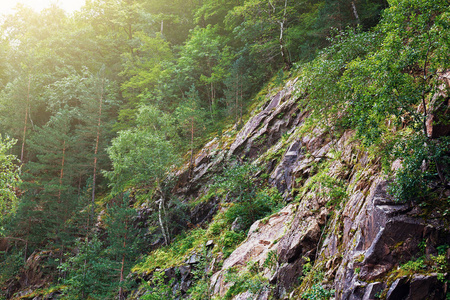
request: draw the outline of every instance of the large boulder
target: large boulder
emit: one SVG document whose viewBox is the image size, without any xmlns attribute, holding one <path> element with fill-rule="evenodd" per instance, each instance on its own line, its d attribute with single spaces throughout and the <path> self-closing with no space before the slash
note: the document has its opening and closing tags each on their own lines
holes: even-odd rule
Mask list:
<svg viewBox="0 0 450 300">
<path fill-rule="evenodd" d="M 236 268 L 241 270 L 246 268 L 248 262 L 255 262 L 259 268 L 264 268 L 264 263 L 269 255 L 269 252 L 277 253 L 280 246 L 279 240 L 282 238 L 289 228 L 294 216 L 295 209 L 295 205 L 291 204 L 286 207 L 279 212 L 266 219 L 260 220 L 254 223 L 251 227 L 246 240 L 225 260 L 221 269 L 212 276 L 211 283 L 211 288 L 214 294 L 222 297 L 230 286 L 225 280 L 225 276 L 229 269 Z M 266 269 L 263 275 L 268 279 L 272 278 L 273 270 Z"/>
</svg>

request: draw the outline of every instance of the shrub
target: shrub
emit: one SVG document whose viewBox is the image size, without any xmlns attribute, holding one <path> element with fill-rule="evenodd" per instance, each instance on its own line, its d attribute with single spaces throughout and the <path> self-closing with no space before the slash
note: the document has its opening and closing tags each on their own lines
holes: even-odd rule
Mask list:
<svg viewBox="0 0 450 300">
<path fill-rule="evenodd" d="M 232 201 L 224 215 L 226 223 L 231 224 L 239 218 L 241 227 L 241 231 L 247 231 L 251 225 L 257 220 L 263 218 L 277 210 L 282 204 L 282 199 L 278 192 L 274 190 L 265 190 L 261 189 L 259 184 L 253 175 L 258 171 L 258 168 L 250 164 L 237 165 L 226 170 L 222 176 L 216 178 L 216 182 L 212 188 L 219 194 L 222 194 L 226 201 Z"/>
</svg>

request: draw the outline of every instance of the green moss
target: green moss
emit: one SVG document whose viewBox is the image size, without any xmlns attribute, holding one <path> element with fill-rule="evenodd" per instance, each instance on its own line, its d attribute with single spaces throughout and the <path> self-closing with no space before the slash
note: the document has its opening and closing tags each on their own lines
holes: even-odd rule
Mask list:
<svg viewBox="0 0 450 300">
<path fill-rule="evenodd" d="M 207 240 L 206 229 L 198 228 L 182 234 L 176 237 L 174 241 L 168 246 L 162 247 L 152 252 L 140 263 L 135 266 L 132 271 L 140 273 L 152 272 L 155 268 L 161 268 L 163 269 L 182 264 L 192 252 L 200 252 Z"/>
<path fill-rule="evenodd" d="M 256 295 L 264 288 L 269 286 L 268 280 L 259 272 L 257 265 L 253 263 L 249 265 L 244 269 L 240 271 L 236 268 L 232 268 L 228 269 L 225 275 L 225 282 L 231 284 L 231 285 L 225 294 L 223 298 L 227 300 L 231 299 L 235 296 L 244 292 L 249 292 L 254 295 Z"/>
<path fill-rule="evenodd" d="M 364 261 L 365 257 L 365 256 L 366 255 L 363 254 L 359 255 L 359 256 L 355 258 L 355 262 L 356 262 L 360 263 Z"/>
<path fill-rule="evenodd" d="M 50 286 L 45 288 L 41 288 L 34 291 L 29 294 L 22 296 L 14 298 L 15 299 L 39 299 L 44 299 L 49 295 L 55 292 L 62 291 L 67 286 L 63 285 L 52 285 Z"/>
</svg>

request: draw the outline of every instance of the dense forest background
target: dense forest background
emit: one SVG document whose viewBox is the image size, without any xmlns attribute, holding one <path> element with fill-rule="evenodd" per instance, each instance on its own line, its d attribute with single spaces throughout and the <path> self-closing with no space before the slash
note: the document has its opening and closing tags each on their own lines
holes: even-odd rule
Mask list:
<svg viewBox="0 0 450 300">
<path fill-rule="evenodd" d="M 269 81 L 280 82 L 307 63 L 312 78 L 334 81 L 351 59 L 375 50 L 389 34 L 389 25 L 399 21 L 393 17 L 374 31 L 388 3 L 384 0 L 368 1 L 325 0 L 321 1 L 263 0 L 88 0 L 81 10 L 69 16 L 55 5 L 38 12 L 19 5 L 13 14 L 4 16 L 0 25 L 0 131 L 3 139 L 0 151 L 5 189 L 0 196 L 1 203 L 0 236 L 10 245 L 1 257 L 0 286 L 7 287 L 33 252 L 47 253 L 49 281 L 63 286 L 73 298 L 125 296 L 127 274 L 139 255 L 146 252 L 149 245 L 169 244 L 185 225 L 183 218 L 183 202 L 170 194 L 171 183 L 166 174 L 184 162 L 192 167 L 194 153 L 209 137 L 218 135 L 231 126 L 240 128 L 252 100 Z M 135 226 L 139 218 L 135 209 L 144 203 L 153 203 L 153 228 Z M 329 104 L 309 103 L 314 106 L 334 104 L 333 88 L 317 86 L 307 92 L 329 98 Z M 337 44 L 342 48 L 327 48 L 334 62 L 315 59 L 323 48 Z M 372 121 L 363 120 L 364 106 L 354 110 L 362 128 Z M 405 60 L 423 59 L 424 54 L 417 52 Z M 379 133 L 366 131 L 365 136 L 370 140 Z M 424 37 L 417 45 L 425 49 L 427 41 Z M 93 271 L 87 276 L 86 267 Z M 421 19 L 425 28 L 430 25 Z"/>
</svg>

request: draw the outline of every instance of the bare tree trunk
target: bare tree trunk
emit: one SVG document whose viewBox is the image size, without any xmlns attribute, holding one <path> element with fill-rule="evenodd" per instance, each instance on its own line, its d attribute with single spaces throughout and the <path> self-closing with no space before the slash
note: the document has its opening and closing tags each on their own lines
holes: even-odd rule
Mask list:
<svg viewBox="0 0 450 300">
<path fill-rule="evenodd" d="M 194 153 L 194 118 L 192 115 L 191 120 L 191 151 L 190 158 L 189 173 L 189 177 L 190 179 L 193 175 L 193 171 L 194 165 L 193 161 Z"/>
<path fill-rule="evenodd" d="M 212 82 L 210 83 L 211 95 L 211 104 L 210 108 L 211 118 L 213 118 L 213 114 L 214 100 L 214 86 Z"/>
<path fill-rule="evenodd" d="M 121 267 L 120 274 L 120 284 L 122 284 L 123 283 L 124 279 L 124 269 L 125 259 L 125 255 L 123 252 L 122 257 Z M 121 285 L 119 289 L 119 300 L 121 300 L 125 299 L 123 293 L 123 289 L 122 285 Z M 125 236 L 123 242 L 123 246 L 124 252 L 126 247 L 127 231 L 127 225 L 126 223 L 125 230 Z"/>
<path fill-rule="evenodd" d="M 353 13 L 357 21 L 357 24 L 360 25 L 360 21 L 359 16 L 357 11 L 356 6 L 354 2 L 354 1 L 351 2 Z"/>
<path fill-rule="evenodd" d="M 283 36 L 284 32 L 284 26 L 286 22 L 287 8 L 287 1 L 289 0 L 285 0 L 284 11 L 282 19 L 279 23 L 280 25 L 280 38 L 279 36 L 280 51 L 283 61 L 285 65 L 285 69 L 288 70 L 291 68 L 291 63 L 289 57 L 290 56 L 286 54 L 286 50 L 284 46 Z"/>
<path fill-rule="evenodd" d="M 23 133 L 22 144 L 21 152 L 21 156 L 20 160 L 22 165 L 24 162 L 24 152 L 26 136 L 27 126 L 28 115 L 29 99 L 30 93 L 31 77 L 29 73 L 28 80 L 27 99 L 25 109 L 24 129 Z"/>
<path fill-rule="evenodd" d="M 60 199 L 61 197 L 61 193 L 62 181 L 64 174 L 65 155 L 66 147 L 66 142 L 65 139 L 63 143 L 62 156 L 61 167 L 60 172 L 59 185 L 58 202 L 59 203 L 61 203 Z"/>
<path fill-rule="evenodd" d="M 236 77 L 235 94 L 235 123 L 236 125 L 238 124 L 238 120 L 239 102 L 239 72 Z"/>
<path fill-rule="evenodd" d="M 101 122 L 102 112 L 103 92 L 104 79 L 102 79 L 101 87 L 101 91 L 99 99 L 98 121 L 97 128 L 97 132 L 95 148 L 94 155 L 93 172 L 92 193 L 91 203 L 92 205 L 91 211 L 92 219 L 94 220 L 95 195 L 96 183 L 96 177 L 98 156 L 98 149 L 100 136 Z"/>
<path fill-rule="evenodd" d="M 158 209 L 159 217 L 159 221 L 161 229 L 162 234 L 166 244 L 167 245 L 169 244 L 168 237 L 166 234 L 165 229 L 165 228 L 162 217 L 162 210 L 163 202 L 162 197 L 159 201 L 159 211 Z"/>
<path fill-rule="evenodd" d="M 170 234 L 169 227 L 167 219 L 167 215 L 168 216 L 166 211 L 165 204 L 165 199 L 163 194 L 162 199 L 162 207 L 164 214 L 164 216 L 166 220 L 166 222 L 165 226 L 166 234 L 169 244 L 171 240 Z"/>
<path fill-rule="evenodd" d="M 423 118 L 423 129 L 425 137 L 427 137 L 428 133 L 426 121 L 427 121 L 428 115 L 426 104 L 426 95 L 428 91 L 427 91 L 426 87 L 427 77 L 428 79 L 427 70 L 428 58 L 431 46 L 431 42 L 428 36 L 429 42 L 429 43 L 426 54 L 423 69 L 423 78 L 422 99 L 422 103 L 424 111 Z"/>
</svg>

